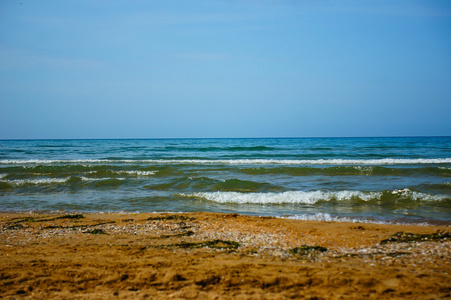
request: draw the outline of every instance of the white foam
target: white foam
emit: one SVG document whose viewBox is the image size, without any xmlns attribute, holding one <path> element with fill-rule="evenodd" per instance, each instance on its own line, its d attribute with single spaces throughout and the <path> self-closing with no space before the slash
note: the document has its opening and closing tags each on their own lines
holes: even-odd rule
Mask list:
<svg viewBox="0 0 451 300">
<path fill-rule="evenodd" d="M 344 222 L 365 222 L 365 220 L 343 217 L 332 217 L 330 214 L 326 213 L 317 213 L 313 215 L 309 214 L 298 215 L 283 217 L 280 218 L 293 219 L 299 220 L 314 221 L 338 222 L 336 221 Z"/>
<path fill-rule="evenodd" d="M 373 167 L 365 166 L 356 166 L 352 168 L 355 168 L 353 169 L 359 170 L 362 175 L 371 175 L 373 171 Z"/>
<path fill-rule="evenodd" d="M 70 178 L 71 177 L 67 177 L 65 178 L 51 178 L 31 179 L 26 179 L 18 180 L 20 179 L 14 180 L 1 180 L 1 182 L 5 182 L 12 185 L 17 186 L 28 184 L 42 185 L 43 184 L 63 183 L 67 182 Z"/>
<path fill-rule="evenodd" d="M 181 194 L 182 196 L 189 197 L 196 197 L 219 203 L 255 204 L 314 204 L 319 201 L 322 200 L 328 201 L 334 199 L 341 201 L 351 200 L 353 198 L 358 198 L 365 201 L 368 201 L 372 199 L 378 199 L 382 196 L 382 192 L 371 192 L 349 191 L 328 192 L 320 191 L 313 191 L 309 192 L 299 191 L 287 191 L 289 192 L 277 193 L 249 193 L 227 192 L 201 192 L 189 194 Z"/>
<path fill-rule="evenodd" d="M 139 176 L 150 176 L 155 175 L 158 171 L 159 170 L 151 171 L 142 171 L 138 170 L 124 171 L 120 171 L 108 170 L 108 172 L 115 174 L 123 174 Z M 83 172 L 83 174 L 92 174 L 99 173 L 99 171 L 86 171 L 88 172 Z"/>
<path fill-rule="evenodd" d="M 185 197 L 193 197 L 200 198 L 219 203 L 254 204 L 314 204 L 320 201 L 348 201 L 354 199 L 358 199 L 363 201 L 380 200 L 384 192 L 341 191 L 312 191 L 308 192 L 302 191 L 288 191 L 280 193 L 250 193 L 228 192 L 201 192 L 189 194 L 179 194 Z M 449 196 L 443 195 L 433 195 L 410 190 L 410 189 L 393 190 L 391 193 L 400 197 L 407 197 L 414 201 L 429 201 L 427 202 L 443 201 L 449 198 Z"/>
<path fill-rule="evenodd" d="M 113 171 L 114 173 L 123 174 L 133 175 L 140 176 L 150 176 L 154 175 L 159 171 L 144 171 L 135 170 L 131 171 Z"/>
<path fill-rule="evenodd" d="M 110 180 L 114 179 L 119 180 L 125 180 L 125 178 L 91 178 L 82 176 L 79 178 L 83 181 L 97 181 Z"/>
<path fill-rule="evenodd" d="M 83 176 L 82 176 L 79 178 L 83 181 L 95 181 L 104 180 L 101 178 L 90 178 Z"/>
<path fill-rule="evenodd" d="M 292 216 L 281 216 L 278 218 L 290 219 L 310 221 L 316 221 L 335 222 L 358 223 L 382 224 L 396 224 L 400 225 L 405 224 L 411 224 L 413 223 L 408 223 L 393 221 L 383 221 L 368 219 L 357 218 L 341 217 L 334 217 L 327 213 L 317 213 L 313 215 L 311 214 L 296 215 Z M 415 225 L 428 226 L 429 224 L 425 222 L 415 223 Z"/>
<path fill-rule="evenodd" d="M 1 179 L 7 176 L 9 174 L 1 173 L 0 175 L 0 179 Z"/>
<path fill-rule="evenodd" d="M 431 202 L 436 201 L 441 201 L 450 198 L 444 195 L 433 195 L 415 191 L 413 191 L 407 188 L 403 189 L 400 189 L 392 191 L 391 193 L 395 195 L 406 197 L 408 197 L 415 201 L 419 201 L 419 200 L 423 201 L 427 201 Z"/>
<path fill-rule="evenodd" d="M 451 158 L 416 159 L 404 159 L 386 158 L 384 159 L 329 159 L 307 160 L 285 160 L 263 159 L 208 160 L 202 159 L 160 159 L 138 160 L 131 160 L 127 159 L 121 160 L 93 159 L 65 160 L 0 160 L 0 164 L 59 164 L 94 163 L 133 163 L 170 164 L 218 164 L 241 165 L 371 165 L 424 164 L 444 164 L 451 163 Z"/>
</svg>

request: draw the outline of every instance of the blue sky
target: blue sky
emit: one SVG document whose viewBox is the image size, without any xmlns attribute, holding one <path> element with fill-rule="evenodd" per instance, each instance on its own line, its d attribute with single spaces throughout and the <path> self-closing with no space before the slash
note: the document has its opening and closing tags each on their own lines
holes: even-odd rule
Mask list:
<svg viewBox="0 0 451 300">
<path fill-rule="evenodd" d="M 192 0 L 103 1 L 71 0 L 60 1 L 2 0 L 0 4 L 0 139 L 40 138 L 155 138 L 178 137 L 286 137 L 451 135 L 451 0 L 404 1 L 362 0 L 349 1 L 269 0 Z"/>
</svg>

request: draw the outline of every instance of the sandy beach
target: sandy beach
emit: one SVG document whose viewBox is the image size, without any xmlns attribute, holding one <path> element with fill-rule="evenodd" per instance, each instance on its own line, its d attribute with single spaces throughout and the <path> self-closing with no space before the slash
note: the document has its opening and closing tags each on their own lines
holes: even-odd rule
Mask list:
<svg viewBox="0 0 451 300">
<path fill-rule="evenodd" d="M 2 213 L 0 217 L 1 228 L 0 239 L 0 298 L 5 299 L 117 299 L 290 299 L 356 299 L 360 298 L 383 299 L 451 299 L 451 241 L 448 226 L 389 225 L 335 222 L 304 221 L 266 217 L 253 217 L 234 214 L 201 213 L 167 214 L 24 214 Z"/>
</svg>

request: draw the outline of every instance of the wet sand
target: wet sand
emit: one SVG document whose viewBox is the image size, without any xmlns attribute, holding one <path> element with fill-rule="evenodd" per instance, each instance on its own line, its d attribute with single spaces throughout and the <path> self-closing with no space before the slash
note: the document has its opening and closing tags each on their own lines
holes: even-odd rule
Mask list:
<svg viewBox="0 0 451 300">
<path fill-rule="evenodd" d="M 387 225 L 352 223 L 307 221 L 208 213 L 172 214 L 91 214 L 75 215 L 53 214 L 23 214 L 1 213 L 0 218 L 0 298 L 53 299 L 163 299 L 167 298 L 182 299 L 353 299 L 451 299 L 451 240 L 448 226 Z"/>
</svg>

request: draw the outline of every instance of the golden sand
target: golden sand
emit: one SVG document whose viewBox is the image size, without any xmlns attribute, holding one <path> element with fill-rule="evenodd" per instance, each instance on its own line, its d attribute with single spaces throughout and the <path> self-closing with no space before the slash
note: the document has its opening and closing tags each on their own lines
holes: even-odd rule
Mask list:
<svg viewBox="0 0 451 300">
<path fill-rule="evenodd" d="M 30 299 L 166 299 L 303 299 L 445 299 L 451 297 L 451 240 L 448 226 L 389 225 L 309 221 L 208 213 L 170 214 L 92 214 L 74 215 L 14 214 L 2 213 L 0 217 L 0 298 L 7 299 L 25 298 Z"/>
</svg>

